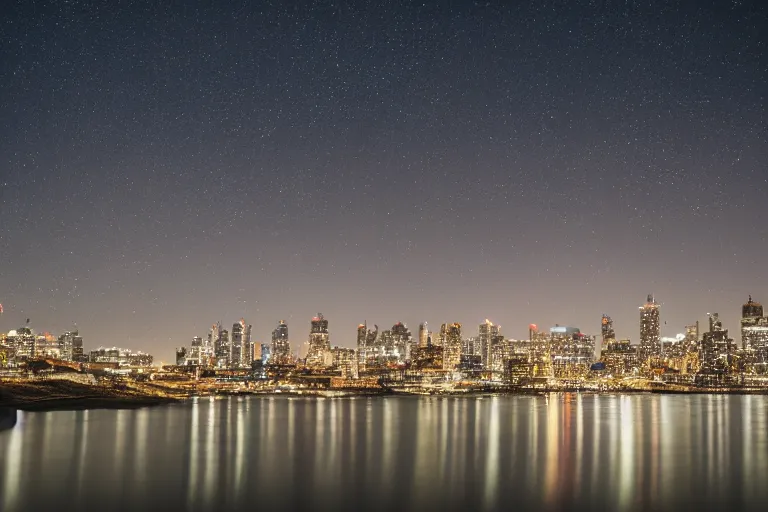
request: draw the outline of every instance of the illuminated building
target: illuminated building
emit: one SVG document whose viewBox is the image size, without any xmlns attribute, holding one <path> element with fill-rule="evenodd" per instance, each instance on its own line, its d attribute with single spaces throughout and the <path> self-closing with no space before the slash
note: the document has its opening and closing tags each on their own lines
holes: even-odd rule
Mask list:
<svg viewBox="0 0 768 512">
<path fill-rule="evenodd" d="M 524 385 L 528 383 L 534 375 L 534 366 L 530 361 L 528 357 L 523 357 L 518 356 L 510 358 L 506 362 L 506 377 L 509 383 L 514 386 Z"/>
<path fill-rule="evenodd" d="M 223 328 L 220 322 L 213 325 L 209 333 L 208 339 L 210 344 L 213 348 L 217 367 L 222 368 L 228 367 L 230 363 L 231 349 L 230 345 L 229 332 Z"/>
<path fill-rule="evenodd" d="M 391 333 L 391 345 L 385 346 L 385 352 L 388 358 L 389 359 L 397 363 L 404 363 L 406 360 L 407 352 L 412 340 L 412 336 L 406 325 L 401 322 L 397 322 L 392 328 Z"/>
<path fill-rule="evenodd" d="M 276 328 L 272 331 L 271 348 L 271 352 L 268 363 L 280 365 L 288 364 L 291 359 L 291 352 L 287 325 L 282 319 Z"/>
<path fill-rule="evenodd" d="M 188 356 L 187 348 L 182 346 L 177 348 L 175 352 L 175 360 L 177 366 L 185 366 L 187 363 L 187 354 Z"/>
<path fill-rule="evenodd" d="M 252 326 L 245 323 L 244 318 L 233 324 L 230 346 L 230 366 L 234 368 L 243 367 L 250 367 L 252 355 L 251 336 Z"/>
<path fill-rule="evenodd" d="M 153 361 L 153 356 L 142 352 L 132 352 L 131 350 L 113 347 L 108 349 L 101 347 L 89 353 L 89 362 L 96 363 L 116 363 L 122 366 L 151 366 Z"/>
<path fill-rule="evenodd" d="M 205 360 L 203 348 L 203 341 L 201 337 L 195 336 L 192 340 L 190 348 L 186 355 L 186 364 L 193 365 L 205 365 Z"/>
<path fill-rule="evenodd" d="M 640 343 L 639 350 L 640 364 L 645 364 L 649 359 L 661 356 L 660 329 L 660 315 L 659 306 L 655 301 L 652 295 L 648 295 L 646 304 L 640 308 Z"/>
<path fill-rule="evenodd" d="M 734 355 L 736 348 L 734 341 L 728 337 L 728 330 L 723 328 L 718 313 L 709 316 L 709 331 L 703 334 L 701 342 L 700 359 L 700 367 L 697 376 L 697 383 L 710 385 L 724 383 L 728 375 L 733 372 Z"/>
<path fill-rule="evenodd" d="M 36 351 L 35 336 L 31 328 L 27 327 L 23 327 L 18 329 L 10 331 L 7 336 L 7 344 L 13 349 L 16 360 L 25 360 L 31 358 L 36 357 Z"/>
<path fill-rule="evenodd" d="M 356 357 L 354 349 L 344 348 L 335 346 L 330 350 L 331 360 L 329 365 L 341 372 L 341 376 L 347 378 L 353 377 Z"/>
<path fill-rule="evenodd" d="M 463 340 L 462 345 L 462 356 L 469 355 L 473 356 L 475 355 L 480 356 L 480 343 L 478 337 L 468 337 Z"/>
<path fill-rule="evenodd" d="M 505 373 L 507 373 L 508 367 L 507 362 L 514 356 L 514 344 L 513 340 L 505 340 L 501 333 L 493 335 L 490 339 L 490 345 L 491 349 L 487 367 L 484 364 L 484 369 L 493 372 L 493 379 L 498 380 L 503 379 Z"/>
<path fill-rule="evenodd" d="M 607 315 L 603 313 L 601 321 L 601 348 L 608 346 L 611 342 L 615 341 L 615 332 L 613 326 L 613 320 Z"/>
<path fill-rule="evenodd" d="M 446 370 L 452 370 L 458 367 L 461 361 L 462 338 L 461 333 L 461 324 L 457 322 L 441 326 L 441 333 L 444 333 L 443 354 L 443 368 Z"/>
<path fill-rule="evenodd" d="M 427 322 L 424 322 L 419 325 L 418 346 L 422 348 L 426 348 L 429 344 L 429 340 L 430 334 L 429 336 L 428 326 Z"/>
<path fill-rule="evenodd" d="M 605 364 L 606 374 L 616 377 L 632 374 L 638 365 L 637 347 L 631 345 L 630 340 L 620 340 L 618 341 L 614 338 L 602 347 L 600 360 Z"/>
<path fill-rule="evenodd" d="M 488 369 L 492 366 L 491 362 L 494 343 L 499 341 L 500 326 L 495 325 L 489 320 L 487 319 L 479 325 L 478 335 L 479 341 L 479 352 L 483 366 Z"/>
<path fill-rule="evenodd" d="M 550 338 L 549 349 L 552 360 L 553 369 L 555 377 L 569 377 L 580 376 L 588 370 L 594 359 L 595 346 L 594 337 L 583 334 L 577 327 L 565 327 L 557 325 L 550 329 Z"/>
<path fill-rule="evenodd" d="M 80 337 L 78 331 L 68 331 L 58 337 L 59 354 L 60 359 L 67 361 L 73 361 L 82 362 L 83 360 L 82 337 Z"/>
<path fill-rule="evenodd" d="M 311 321 L 311 328 L 308 343 L 308 351 L 306 359 L 306 365 L 312 367 L 324 366 L 326 353 L 330 351 L 328 324 L 328 320 L 324 319 L 323 315 L 319 313 Z"/>
<path fill-rule="evenodd" d="M 742 306 L 741 331 L 742 346 L 747 360 L 747 364 L 755 373 L 762 374 L 768 373 L 768 318 L 764 317 L 763 307 L 760 303 L 754 302 L 750 296 L 748 302 Z"/>
<path fill-rule="evenodd" d="M 357 347 L 358 375 L 370 368 L 374 368 L 378 365 L 377 360 L 379 353 L 379 346 L 377 342 L 378 338 L 378 326 L 374 324 L 374 330 L 367 329 L 367 322 L 358 325 L 357 338 Z"/>
</svg>

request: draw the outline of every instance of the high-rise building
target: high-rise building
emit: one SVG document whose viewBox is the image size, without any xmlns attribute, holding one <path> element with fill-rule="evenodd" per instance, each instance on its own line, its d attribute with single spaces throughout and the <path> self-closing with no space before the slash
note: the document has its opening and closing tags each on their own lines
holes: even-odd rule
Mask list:
<svg viewBox="0 0 768 512">
<path fill-rule="evenodd" d="M 230 367 L 250 367 L 252 356 L 251 335 L 252 326 L 246 324 L 245 320 L 241 319 L 240 321 L 233 324 L 230 347 Z"/>
<path fill-rule="evenodd" d="M 83 361 L 82 340 L 77 330 L 71 332 L 67 331 L 58 338 L 59 354 L 60 359 L 67 361 L 76 361 L 81 362 Z"/>
<path fill-rule="evenodd" d="M 288 327 L 285 321 L 281 320 L 276 328 L 272 331 L 271 348 L 269 359 L 269 363 L 274 364 L 288 364 L 291 359 L 291 352 L 288 331 Z"/>
<path fill-rule="evenodd" d="M 707 383 L 714 383 L 712 376 L 722 376 L 731 373 L 733 364 L 733 358 L 736 347 L 733 339 L 729 338 L 727 329 L 724 329 L 717 313 L 715 313 L 709 316 L 709 331 L 703 334 L 701 344 L 699 375 L 707 376 L 702 382 Z"/>
<path fill-rule="evenodd" d="M 747 362 L 747 368 L 751 369 L 754 373 L 763 374 L 768 373 L 768 318 L 764 317 L 763 307 L 760 303 L 754 302 L 750 296 L 748 302 L 742 306 L 741 331 L 742 346 Z"/>
<path fill-rule="evenodd" d="M 189 364 L 196 365 L 206 365 L 205 357 L 203 350 L 203 341 L 201 337 L 195 336 L 192 340 L 190 348 L 186 356 L 186 359 Z"/>
<path fill-rule="evenodd" d="M 391 333 L 392 337 L 391 342 L 391 349 L 387 349 L 389 358 L 394 362 L 400 364 L 405 363 L 411 343 L 412 336 L 406 325 L 401 322 L 397 322 L 391 329 Z"/>
<path fill-rule="evenodd" d="M 660 313 L 659 306 L 655 301 L 653 295 L 648 294 L 646 304 L 640 307 L 640 343 L 639 350 L 640 364 L 645 364 L 648 359 L 661 356 L 660 321 Z"/>
<path fill-rule="evenodd" d="M 603 314 L 601 321 L 601 348 L 606 347 L 613 341 L 616 339 L 614 330 L 613 325 L 613 321 L 609 315 Z"/>
<path fill-rule="evenodd" d="M 177 348 L 175 352 L 176 358 L 176 366 L 185 366 L 187 363 L 187 354 L 188 356 L 187 348 L 182 346 Z"/>
<path fill-rule="evenodd" d="M 457 322 L 450 324 L 443 324 L 441 328 L 443 352 L 443 369 L 448 370 L 454 370 L 460 365 L 461 359 L 462 340 L 461 329 L 461 324 Z"/>
<path fill-rule="evenodd" d="M 489 320 L 487 319 L 479 325 L 479 332 L 478 336 L 479 346 L 479 353 L 481 357 L 481 363 L 485 369 L 490 369 L 494 342 L 499 340 L 500 326 L 494 324 Z"/>
<path fill-rule="evenodd" d="M 424 322 L 419 325 L 418 343 L 420 348 L 426 348 L 429 343 L 429 335 L 428 326 L 427 322 Z"/>
<path fill-rule="evenodd" d="M 308 343 L 308 351 L 306 361 L 306 366 L 324 366 L 326 355 L 330 350 L 329 334 L 328 327 L 328 322 L 320 312 L 311 321 L 311 328 Z"/>
</svg>

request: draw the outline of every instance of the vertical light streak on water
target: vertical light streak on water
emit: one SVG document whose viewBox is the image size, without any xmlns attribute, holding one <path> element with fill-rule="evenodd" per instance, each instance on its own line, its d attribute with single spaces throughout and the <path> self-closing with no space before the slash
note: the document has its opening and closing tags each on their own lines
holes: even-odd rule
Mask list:
<svg viewBox="0 0 768 512">
<path fill-rule="evenodd" d="M 474 418 L 474 447 L 473 451 L 474 457 L 474 467 L 478 467 L 481 459 L 481 430 L 482 426 L 481 421 L 481 414 L 485 409 L 488 403 L 488 400 L 479 400 L 476 404 Z"/>
<path fill-rule="evenodd" d="M 543 494 L 546 503 L 553 505 L 557 497 L 559 461 L 560 410 L 561 404 L 556 395 L 550 394 L 546 411 L 545 464 L 545 476 Z"/>
<path fill-rule="evenodd" d="M 325 442 L 325 433 L 326 429 L 325 418 L 325 411 L 328 401 L 324 398 L 318 397 L 315 401 L 315 412 L 316 416 L 314 422 L 315 434 L 314 445 L 315 449 L 314 456 L 314 470 L 313 474 L 316 479 L 324 474 L 327 470 L 326 466 L 328 458 L 327 457 L 328 446 Z"/>
<path fill-rule="evenodd" d="M 341 464 L 339 461 L 339 440 L 344 438 L 343 428 L 339 421 L 340 416 L 339 411 L 339 399 L 329 399 L 329 439 L 328 458 L 327 469 L 323 478 L 334 481 L 338 481 L 341 476 Z"/>
<path fill-rule="evenodd" d="M 394 487 L 392 480 L 395 471 L 393 466 L 395 449 L 394 444 L 396 433 L 394 432 L 395 428 L 395 418 L 397 414 L 397 408 L 398 398 L 385 398 L 383 404 L 383 417 L 382 428 L 383 432 L 382 449 L 382 476 L 381 481 L 383 489 L 393 489 Z"/>
<path fill-rule="evenodd" d="M 240 499 L 243 491 L 243 485 L 245 466 L 245 451 L 246 429 L 247 404 L 242 397 L 238 397 L 236 411 L 237 416 L 236 421 L 235 457 L 234 480 L 234 495 L 233 504 L 240 503 Z"/>
<path fill-rule="evenodd" d="M 187 491 L 187 509 L 192 510 L 197 501 L 197 491 L 199 487 L 199 447 L 200 443 L 199 434 L 199 421 L 200 407 L 198 398 L 196 397 L 192 401 L 191 414 L 190 456 L 189 464 Z"/>
<path fill-rule="evenodd" d="M 715 433 L 716 425 L 716 411 L 713 409 L 717 406 L 715 397 L 712 395 L 707 395 L 707 406 L 705 409 L 707 424 L 707 439 L 706 446 L 707 468 L 707 479 L 711 482 L 715 482 L 717 466 L 715 463 L 715 458 L 717 453 L 717 449 Z"/>
<path fill-rule="evenodd" d="M 292 400 L 288 400 L 287 409 L 288 407 L 288 425 L 287 432 L 288 460 L 292 461 L 294 460 L 295 446 L 295 406 L 296 408 L 295 400 L 290 399 Z"/>
<path fill-rule="evenodd" d="M 276 433 L 276 424 L 277 420 L 276 407 L 276 399 L 273 397 L 268 398 L 266 414 L 262 411 L 261 415 L 265 422 L 265 428 L 261 431 L 264 432 L 262 441 L 266 444 L 266 448 L 263 453 L 265 453 L 265 460 L 272 461 L 277 460 L 279 447 L 277 442 Z"/>
<path fill-rule="evenodd" d="M 82 417 L 79 423 L 80 428 L 75 430 L 79 430 L 80 442 L 80 450 L 78 456 L 77 494 L 78 498 L 82 495 L 85 479 L 86 458 L 89 432 L 89 411 L 85 409 L 82 413 Z"/>
<path fill-rule="evenodd" d="M 598 481 L 599 474 L 598 469 L 600 466 L 601 433 L 600 422 L 600 415 L 603 404 L 600 395 L 593 395 L 592 426 L 592 442 L 591 469 L 590 482 L 591 480 L 590 494 L 595 495 L 601 487 L 603 483 Z"/>
<path fill-rule="evenodd" d="M 651 411 L 651 432 L 650 455 L 650 491 L 651 495 L 658 495 L 660 491 L 659 486 L 659 475 L 661 471 L 659 458 L 660 456 L 660 446 L 662 442 L 660 435 L 661 426 L 659 425 L 660 419 L 659 410 L 661 397 L 657 396 L 652 398 L 650 405 Z"/>
<path fill-rule="evenodd" d="M 484 482 L 484 501 L 485 508 L 492 508 L 496 503 L 498 490 L 499 472 L 499 453 L 500 449 L 499 442 L 500 433 L 499 406 L 499 398 L 495 396 L 490 399 L 488 441 Z"/>
<path fill-rule="evenodd" d="M 742 397 L 741 405 L 742 419 L 742 429 L 739 433 L 742 451 L 741 455 L 742 463 L 742 476 L 749 475 L 752 470 L 752 453 L 755 448 L 751 438 L 752 436 L 752 410 L 754 406 L 752 395 L 746 395 Z M 754 488 L 752 484 L 752 480 L 747 478 L 742 478 L 742 493 L 746 502 L 752 501 L 754 494 Z"/>
<path fill-rule="evenodd" d="M 538 399 L 530 400 L 528 419 L 529 423 L 528 428 L 529 439 L 528 440 L 530 449 L 534 451 L 534 453 L 538 453 L 539 449 L 538 417 L 540 413 L 538 404 L 541 402 Z M 528 487 L 532 488 L 538 484 L 539 478 L 539 471 L 538 457 L 533 457 L 530 461 L 530 470 L 528 473 Z"/>
<path fill-rule="evenodd" d="M 21 478 L 24 473 L 23 456 L 23 431 L 25 420 L 23 411 L 17 411 L 17 421 L 15 426 L 10 430 L 6 453 L 7 455 L 4 466 L 3 491 L 2 495 L 3 511 L 11 511 L 16 509 L 20 488 L 20 482 Z"/>
<path fill-rule="evenodd" d="M 739 399 L 739 396 L 729 396 L 720 396 L 718 402 L 718 465 L 722 474 L 723 470 L 727 474 L 731 474 L 733 470 L 731 462 L 730 441 L 731 437 L 730 426 L 730 404 L 735 399 Z M 723 493 L 727 493 L 728 489 L 723 486 L 724 479 L 719 479 L 721 484 L 717 486 L 718 493 L 718 497 L 723 496 Z"/>
<path fill-rule="evenodd" d="M 619 467 L 619 506 L 616 510 L 629 510 L 631 506 L 636 487 L 635 476 L 635 469 L 637 462 L 634 448 L 635 444 L 633 428 L 634 424 L 631 398 L 623 395 L 619 400 L 619 420 L 611 423 L 613 431 L 612 436 L 620 446 L 619 450 L 611 453 L 610 467 Z"/>
<path fill-rule="evenodd" d="M 116 415 L 115 428 L 116 430 L 114 438 L 115 442 L 115 447 L 113 463 L 113 470 L 115 473 L 115 481 L 122 482 L 123 470 L 125 463 L 124 456 L 125 458 L 126 430 L 126 425 L 128 412 L 125 410 L 117 410 Z M 47 425 L 45 430 L 48 430 Z"/>
<path fill-rule="evenodd" d="M 211 398 L 208 408 L 208 414 L 204 444 L 205 455 L 206 460 L 205 464 L 202 501 L 203 505 L 202 509 L 211 509 L 216 491 L 216 476 L 220 468 L 218 466 L 218 453 L 219 447 L 216 441 L 216 413 L 220 403 Z"/>
<path fill-rule="evenodd" d="M 754 448 L 751 454 L 752 464 L 750 464 L 750 471 L 744 475 L 764 475 L 768 474 L 768 413 L 764 396 L 759 399 L 755 399 L 755 411 L 756 423 L 755 427 L 750 434 L 750 440 L 754 442 Z M 755 486 L 760 486 L 764 485 L 762 479 L 753 479 Z M 754 487 L 755 491 L 762 491 L 762 487 Z"/>
<path fill-rule="evenodd" d="M 136 486 L 135 491 L 139 496 L 143 495 L 146 491 L 145 486 L 147 482 L 148 473 L 147 468 L 147 451 L 148 449 L 147 442 L 149 426 L 149 410 L 145 409 L 138 409 L 135 413 L 135 421 L 136 443 L 135 448 L 136 452 L 135 476 L 133 481 Z"/>
<path fill-rule="evenodd" d="M 451 405 L 451 415 L 452 419 L 450 431 L 449 452 L 450 456 L 449 463 L 449 469 L 450 471 L 449 478 L 452 484 L 460 482 L 460 471 L 465 467 L 460 458 L 463 451 L 463 443 L 465 439 L 461 434 L 460 430 L 461 410 L 461 406 L 466 401 L 453 398 Z"/>
<path fill-rule="evenodd" d="M 583 422 L 585 413 L 584 411 L 582 394 L 578 393 L 576 399 L 576 406 L 575 410 L 576 418 L 576 455 L 575 464 L 576 474 L 574 487 L 579 496 L 582 494 L 583 466 L 584 427 Z"/>
<path fill-rule="evenodd" d="M 672 427 L 673 415 L 673 402 L 676 398 L 664 395 L 660 397 L 660 413 L 659 417 L 660 425 L 660 453 L 661 457 L 659 470 L 657 471 L 661 472 L 666 468 L 673 467 L 675 460 L 674 431 Z M 676 482 L 668 479 L 660 479 L 660 491 L 663 502 L 669 502 L 674 496 L 674 486 Z"/>
<path fill-rule="evenodd" d="M 365 468 L 371 468 L 373 457 L 373 418 L 372 399 L 368 398 L 366 402 L 365 413 Z"/>
<path fill-rule="evenodd" d="M 350 467 L 353 468 L 357 467 L 357 410 L 360 405 L 360 401 L 356 398 L 352 398 L 349 403 L 350 427 L 350 432 L 349 441 L 350 439 L 349 453 Z"/>
<path fill-rule="evenodd" d="M 447 399 L 440 399 L 440 416 L 439 425 L 440 429 L 439 438 L 438 467 L 438 476 L 440 485 L 445 485 L 446 480 L 446 456 L 449 446 L 448 431 L 449 417 L 449 411 Z"/>
</svg>

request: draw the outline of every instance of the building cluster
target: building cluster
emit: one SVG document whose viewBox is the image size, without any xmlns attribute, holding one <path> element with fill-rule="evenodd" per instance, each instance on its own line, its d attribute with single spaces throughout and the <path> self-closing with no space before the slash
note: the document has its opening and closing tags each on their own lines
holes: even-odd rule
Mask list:
<svg viewBox="0 0 768 512">
<path fill-rule="evenodd" d="M 29 325 L 13 330 L 4 335 L 0 335 L 0 367 L 9 368 L 18 367 L 31 360 L 52 360 L 75 363 L 83 363 L 104 364 L 114 366 L 150 366 L 154 363 L 151 355 L 120 348 L 101 348 L 85 353 L 83 346 L 83 339 L 77 330 L 66 332 L 57 337 L 46 332 L 38 335 Z"/>
<path fill-rule="evenodd" d="M 331 346 L 328 320 L 321 313 L 310 320 L 308 337 L 301 344 L 291 344 L 286 323 L 281 320 L 272 333 L 271 343 L 254 343 L 251 339 L 251 326 L 240 320 L 229 333 L 218 323 L 212 326 L 206 338 L 194 337 L 191 346 L 177 349 L 177 365 L 221 369 L 259 369 L 264 376 L 266 368 L 297 368 L 313 374 L 351 379 L 388 378 L 398 374 L 401 380 L 417 382 L 426 378 L 443 378 L 524 384 L 543 379 L 560 379 L 571 381 L 605 378 L 618 379 L 636 377 L 714 385 L 735 384 L 746 375 L 768 374 L 768 319 L 763 314 L 763 307 L 751 299 L 743 306 L 741 323 L 742 345 L 738 347 L 716 314 L 709 315 L 709 329 L 701 334 L 698 323 L 686 326 L 685 332 L 674 338 L 662 338 L 661 333 L 661 307 L 650 294 L 639 310 L 639 343 L 616 338 L 612 319 L 607 315 L 602 316 L 600 324 L 601 351 L 596 352 L 597 336 L 584 333 L 578 328 L 558 325 L 545 330 L 531 323 L 528 338 L 520 340 L 504 338 L 499 325 L 487 320 L 479 324 L 476 331 L 466 337 L 462 324 L 455 322 L 442 323 L 434 332 L 423 321 L 414 335 L 403 322 L 396 322 L 390 329 L 382 330 L 365 322 L 358 325 L 355 349 Z M 301 348 L 295 353 L 293 345 Z"/>
</svg>

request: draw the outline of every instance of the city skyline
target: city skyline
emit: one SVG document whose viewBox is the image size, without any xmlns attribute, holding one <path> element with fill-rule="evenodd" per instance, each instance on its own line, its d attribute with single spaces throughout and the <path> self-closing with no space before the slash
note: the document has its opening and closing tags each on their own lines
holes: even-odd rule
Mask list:
<svg viewBox="0 0 768 512">
<path fill-rule="evenodd" d="M 239 342 L 234 340 L 239 326 L 247 335 L 247 339 L 254 344 L 271 346 L 277 339 L 288 340 L 290 344 L 290 353 L 294 355 L 301 351 L 302 346 L 311 351 L 313 333 L 324 333 L 325 338 L 317 350 L 326 350 L 333 346 L 345 348 L 359 348 L 358 334 L 361 327 L 381 324 L 380 331 L 386 329 L 390 322 L 397 326 L 402 325 L 408 328 L 415 343 L 420 344 L 421 327 L 432 325 L 428 332 L 434 336 L 438 336 L 440 325 L 460 324 L 463 341 L 472 338 L 479 340 L 483 339 L 483 327 L 490 325 L 505 339 L 516 340 L 525 340 L 530 338 L 530 328 L 534 326 L 541 332 L 548 332 L 557 326 L 577 328 L 595 339 L 596 359 L 604 346 L 601 341 L 606 318 L 610 323 L 610 336 L 615 340 L 630 340 L 631 344 L 642 350 L 644 328 L 647 308 L 652 305 L 656 315 L 652 329 L 660 334 L 655 346 L 657 351 L 661 340 L 672 340 L 677 336 L 685 334 L 688 327 L 700 323 L 705 326 L 714 315 L 730 331 L 738 346 L 742 345 L 743 316 L 745 312 L 755 310 L 754 316 L 762 316 L 762 307 L 759 300 L 754 300 L 751 294 L 739 307 L 739 313 L 733 325 L 720 320 L 723 315 L 717 311 L 707 312 L 704 317 L 693 320 L 679 329 L 669 328 L 665 331 L 663 304 L 656 301 L 654 294 L 648 294 L 645 304 L 638 307 L 641 313 L 636 323 L 636 333 L 635 337 L 622 335 L 620 330 L 615 330 L 615 322 L 610 315 L 602 314 L 597 328 L 591 329 L 577 322 L 573 323 L 554 322 L 525 324 L 526 334 L 519 336 L 510 335 L 502 324 L 486 318 L 476 324 L 446 319 L 439 322 L 422 321 L 411 323 L 400 320 L 377 322 L 365 320 L 357 325 L 351 336 L 346 332 L 340 332 L 342 338 L 353 338 L 352 344 L 338 342 L 333 328 L 334 322 L 319 312 L 307 320 L 305 328 L 296 325 L 292 326 L 285 320 L 278 320 L 270 329 L 263 325 L 261 330 L 269 330 L 270 335 L 262 338 L 251 335 L 253 324 L 246 325 L 246 318 L 234 322 L 231 331 L 223 326 L 229 325 L 226 321 L 218 320 L 201 331 L 206 331 L 181 341 L 171 350 L 176 350 L 179 345 L 185 346 L 194 341 L 213 336 L 212 346 L 216 345 L 219 332 L 223 331 L 238 353 L 246 348 Z M 134 350 L 134 346 L 105 341 L 101 338 L 94 338 L 84 345 L 92 349 L 113 346 L 123 346 L 127 349 Z M 36 334 L 50 334 L 53 338 L 59 333 L 65 334 L 83 329 L 75 324 L 72 328 L 59 331 L 48 329 L 33 329 Z M 171 356 L 163 357 L 164 353 L 153 353 L 159 362 L 173 360 Z M 4 334 L 17 330 L 0 327 L 0 333 Z M 292 334 L 280 336 L 275 333 L 289 329 Z M 31 323 L 17 327 L 34 327 Z M 144 349 L 138 349 L 139 352 L 151 352 Z M 317 330 L 318 324 L 323 326 L 321 330 Z M 243 355 L 226 357 L 244 357 L 245 351 Z"/>
<path fill-rule="evenodd" d="M 301 8 L 276 2 L 251 5 L 120 6 L 22 2 L 11 9 L 0 33 L 0 213 L 2 332 L 21 327 L 27 318 L 46 331 L 63 332 L 78 324 L 86 340 L 167 355 L 220 319 L 227 330 L 241 317 L 253 325 L 252 339 L 267 342 L 278 319 L 284 319 L 303 342 L 312 317 L 321 310 L 330 321 L 331 344 L 354 347 L 356 325 L 365 320 L 378 325 L 459 322 L 473 326 L 489 317 L 511 338 L 524 338 L 528 323 L 572 325 L 599 335 L 601 314 L 612 316 L 617 337 L 639 342 L 638 309 L 649 292 L 661 303 L 661 335 L 672 336 L 714 312 L 738 340 L 739 308 L 749 295 L 768 302 L 768 277 L 761 271 L 768 248 L 768 197 L 763 11 L 753 2 L 677 5 L 531 2 L 514 5 L 467 2 L 356 6 L 323 1 Z"/>
</svg>

